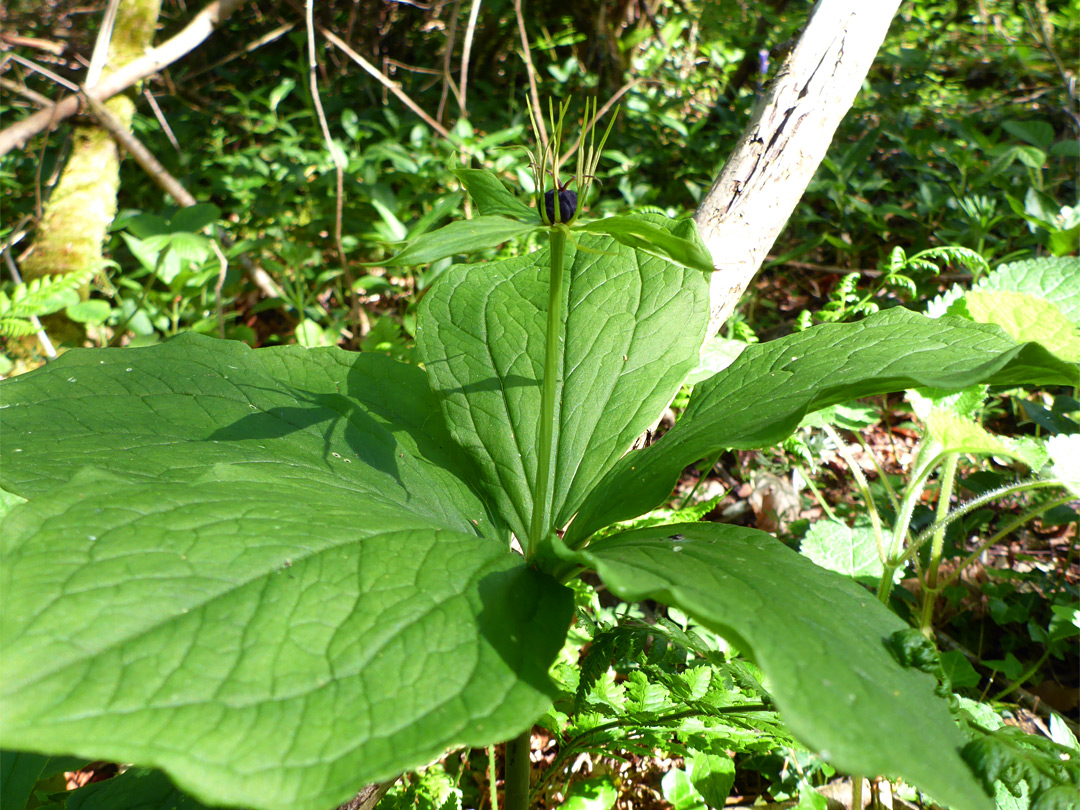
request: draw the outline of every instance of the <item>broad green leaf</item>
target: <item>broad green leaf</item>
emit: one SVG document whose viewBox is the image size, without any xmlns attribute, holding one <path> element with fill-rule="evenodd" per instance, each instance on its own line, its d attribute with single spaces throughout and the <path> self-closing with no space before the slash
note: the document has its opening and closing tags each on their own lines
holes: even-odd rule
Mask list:
<svg viewBox="0 0 1080 810">
<path fill-rule="evenodd" d="M 944 452 L 970 453 L 1015 458 L 1034 470 L 1040 469 L 1046 461 L 1047 453 L 1040 443 L 1023 441 L 1024 437 L 1017 437 L 1021 440 L 992 434 L 976 422 L 944 409 L 933 409 L 926 419 L 927 432 L 941 445 Z"/>
<path fill-rule="evenodd" d="M 0 521 L 13 508 L 18 505 L 25 502 L 26 499 L 2 489 L 0 489 Z"/>
<path fill-rule="evenodd" d="M 83 323 L 102 323 L 112 314 L 112 308 L 108 302 L 100 299 L 94 299 L 80 302 L 67 307 L 65 313 L 72 321 Z"/>
<path fill-rule="evenodd" d="M 609 810 L 614 806 L 620 792 L 610 776 L 606 775 L 589 779 L 575 780 L 571 785 L 564 801 L 560 806 L 562 810 Z"/>
<path fill-rule="evenodd" d="M 32 794 L 34 786 L 42 776 L 49 757 L 45 755 L 18 751 L 5 750 L 0 752 L 0 807 L 23 810 Z"/>
<path fill-rule="evenodd" d="M 767 686 L 792 734 L 833 766 L 849 773 L 899 776 L 925 790 L 952 810 L 979 810 L 993 806 L 960 756 L 964 740 L 931 676 L 901 665 L 888 650 L 891 635 L 908 627 L 863 588 L 814 565 L 762 531 L 720 524 L 678 524 L 629 532 L 602 540 L 574 556 L 595 570 L 612 593 L 627 601 L 654 599 L 676 607 L 725 637 L 753 659 L 767 677 Z"/>
<path fill-rule="evenodd" d="M 863 525 L 852 528 L 842 522 L 830 520 L 820 520 L 812 525 L 800 545 L 800 553 L 821 567 L 868 585 L 876 585 L 880 580 L 884 570 L 877 544 L 877 539 L 872 527 Z"/>
<path fill-rule="evenodd" d="M 673 429 L 651 446 L 625 455 L 588 496 L 567 534 L 567 543 L 578 543 L 597 529 L 648 511 L 667 497 L 685 466 L 729 448 L 750 449 L 775 444 L 788 436 L 807 413 L 844 401 L 914 387 L 962 388 L 981 383 L 1013 385 L 1038 383 L 1076 385 L 1080 375 L 1076 365 L 1060 360 L 1038 344 L 1014 342 L 997 327 L 953 317 L 932 319 L 901 309 L 893 309 L 852 324 L 823 324 L 776 341 L 748 346 L 731 366 L 696 387 L 688 407 Z"/>
<path fill-rule="evenodd" d="M 706 805 L 712 808 L 724 808 L 735 781 L 735 764 L 731 757 L 726 754 L 710 754 L 698 752 L 692 758 L 690 774 L 692 784 L 705 801 Z"/>
<path fill-rule="evenodd" d="M 441 259 L 461 254 L 467 254 L 497 246 L 513 238 L 522 236 L 538 227 L 535 222 L 520 222 L 501 216 L 483 216 L 468 220 L 454 221 L 438 230 L 422 234 L 392 258 L 372 263 L 387 267 L 429 264 Z"/>
<path fill-rule="evenodd" d="M 1042 298 L 1058 306 L 1072 322 L 1080 324 L 1080 257 L 1045 257 L 1014 262 L 1000 267 L 977 285 L 976 289 L 981 290 L 985 289 L 1022 292 Z"/>
<path fill-rule="evenodd" d="M 216 206 L 209 203 L 198 203 L 194 205 L 182 208 L 173 215 L 169 224 L 170 230 L 181 232 L 197 233 L 221 219 L 221 210 Z"/>
<path fill-rule="evenodd" d="M 556 406 L 558 445 L 553 471 L 554 512 L 558 525 L 565 525 L 596 480 L 610 468 L 674 396 L 687 373 L 695 366 L 707 319 L 707 283 L 701 275 L 620 245 L 610 238 L 582 234 L 578 243 L 589 252 L 567 246 L 566 265 L 568 314 L 563 342 L 562 381 Z M 451 267 L 423 300 L 418 317 L 417 345 L 453 436 L 481 468 L 485 492 L 518 537 L 527 537 L 535 478 L 550 257 L 547 248 L 529 255 L 501 262 Z M 693 238 L 690 223 L 674 227 L 681 238 Z"/>
<path fill-rule="evenodd" d="M 506 188 L 496 175 L 488 171 L 480 169 L 458 169 L 453 172 L 463 184 L 469 195 L 477 205 L 481 215 L 488 216 L 497 215 L 536 225 L 541 224 L 538 211 L 526 205 Z"/>
<path fill-rule="evenodd" d="M 376 497 L 451 529 L 503 537 L 466 481 L 476 476 L 444 428 L 422 371 L 379 355 L 355 354 L 332 348 L 306 350 L 297 346 L 252 350 L 242 344 L 188 334 L 146 349 L 74 350 L 44 368 L 0 383 L 0 406 L 6 437 L 0 449 L 0 485 L 13 494 L 32 498 L 67 480 L 82 466 L 97 466 L 129 479 L 159 481 L 162 488 L 199 479 L 214 465 L 225 473 L 229 467 L 268 477 L 281 492 L 300 482 Z"/>
<path fill-rule="evenodd" d="M 964 298 L 967 311 L 974 320 L 983 323 L 993 323 L 1002 327 L 1014 340 L 1038 342 L 1063 359 L 1071 361 L 1080 361 L 1080 333 L 1076 324 L 1069 321 L 1061 310 L 1053 304 L 1043 299 L 1023 293 L 1006 291 L 969 291 Z"/>
<path fill-rule="evenodd" d="M 1080 324 L 1080 258 L 1074 256 L 1062 257 L 1044 257 L 1019 261 L 1001 266 L 973 286 L 976 291 L 1008 291 L 1025 293 L 1053 303 L 1075 324 Z M 938 314 L 943 313 L 947 305 L 965 295 L 967 291 L 958 285 L 934 301 L 927 310 Z"/>
<path fill-rule="evenodd" d="M 703 798 L 693 785 L 689 775 L 684 769 L 676 768 L 669 771 L 664 776 L 661 783 L 661 787 L 664 799 L 672 806 L 673 810 L 705 810 L 706 805 Z"/>
<path fill-rule="evenodd" d="M 349 798 L 363 785 L 420 766 L 450 747 L 487 745 L 519 733 L 551 705 L 547 670 L 561 646 L 573 607 L 568 592 L 495 540 L 443 529 L 388 500 L 317 480 L 277 479 L 273 473 L 220 464 L 184 484 L 122 478 L 86 469 L 69 482 L 13 510 L 2 526 L 0 702 L 6 745 L 33 751 L 58 751 L 164 769 L 181 789 L 207 804 L 287 810 L 325 810 Z"/>
<path fill-rule="evenodd" d="M 1080 496 L 1080 433 L 1070 435 L 1059 435 L 1050 437 L 1047 443 L 1047 450 L 1053 465 L 1052 472 L 1063 481 L 1065 486 L 1075 495 Z"/>
<path fill-rule="evenodd" d="M 591 222 L 576 229 L 593 233 L 610 235 L 621 244 L 688 268 L 711 274 L 715 269 L 711 256 L 694 231 L 694 236 L 675 233 L 640 216 L 629 217 L 619 216 Z"/>
<path fill-rule="evenodd" d="M 206 810 L 206 806 L 190 796 L 180 792 L 162 772 L 150 769 L 134 767 L 110 779 L 89 784 L 68 794 L 64 806 L 65 810 Z"/>
</svg>

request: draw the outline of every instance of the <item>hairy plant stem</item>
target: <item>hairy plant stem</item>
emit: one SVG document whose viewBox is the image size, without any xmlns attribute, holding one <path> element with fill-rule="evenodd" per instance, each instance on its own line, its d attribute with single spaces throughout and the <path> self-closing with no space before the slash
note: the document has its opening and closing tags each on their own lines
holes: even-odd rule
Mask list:
<svg viewBox="0 0 1080 810">
<path fill-rule="evenodd" d="M 566 228 L 556 226 L 549 231 L 551 263 L 541 407 L 537 453 L 537 469 L 533 492 L 533 507 L 529 537 L 526 546 L 526 557 L 531 558 L 538 545 L 552 528 L 553 520 L 551 498 L 552 457 L 555 449 L 555 407 L 558 385 L 563 314 L 564 257 L 567 239 Z"/>
<path fill-rule="evenodd" d="M 916 457 L 916 464 L 900 505 L 900 509 L 895 522 L 890 547 L 884 561 L 884 569 L 878 588 L 877 596 L 882 603 L 887 604 L 892 590 L 895 571 L 901 564 L 901 555 L 905 537 L 907 536 L 915 507 L 921 495 L 924 482 L 943 459 L 940 445 L 935 442 L 930 442 L 921 447 Z"/>
<path fill-rule="evenodd" d="M 517 737 L 507 741 L 505 745 L 504 790 L 503 810 L 527 810 L 530 806 L 530 783 L 531 771 L 530 762 L 531 740 L 531 728 Z"/>
<path fill-rule="evenodd" d="M 938 526 L 933 535 L 929 562 L 926 575 L 923 595 L 924 601 L 919 630 L 928 638 L 933 639 L 932 619 L 934 607 L 938 593 L 938 571 L 944 549 L 945 525 L 943 521 L 948 516 L 959 458 L 959 454 L 952 454 L 944 461 L 936 512 Z"/>
<path fill-rule="evenodd" d="M 498 800 L 497 785 L 496 753 L 494 744 L 487 747 L 488 759 L 488 776 L 490 800 L 490 805 L 492 810 L 499 810 Z"/>
</svg>

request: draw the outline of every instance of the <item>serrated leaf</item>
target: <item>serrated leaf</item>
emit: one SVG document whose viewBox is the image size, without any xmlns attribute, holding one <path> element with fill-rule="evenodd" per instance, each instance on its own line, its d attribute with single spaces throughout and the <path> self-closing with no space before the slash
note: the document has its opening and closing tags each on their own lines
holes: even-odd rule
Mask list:
<svg viewBox="0 0 1080 810">
<path fill-rule="evenodd" d="M 1075 495 L 1080 497 L 1080 434 L 1063 435 L 1052 436 L 1048 439 L 1046 447 L 1053 465 L 1052 473 L 1063 481 L 1064 485 Z"/>
<path fill-rule="evenodd" d="M 525 235 L 538 227 L 535 222 L 524 223 L 501 216 L 481 216 L 473 219 L 455 221 L 435 231 L 422 234 L 391 258 L 372 263 L 387 267 L 428 264 L 455 255 L 472 253 L 497 246 L 513 238 Z"/>
<path fill-rule="evenodd" d="M 868 526 L 850 527 L 838 521 L 820 520 L 812 525 L 800 545 L 800 553 L 821 567 L 868 585 L 876 585 L 880 580 L 884 569 L 873 529 Z"/>
<path fill-rule="evenodd" d="M 525 566 L 461 476 L 472 474 L 439 421 L 422 372 L 382 357 L 294 347 L 262 350 L 186 335 L 152 349 L 71 351 L 50 366 L 0 385 L 5 428 L 19 438 L 0 447 L 5 487 L 32 499 L 10 511 L 2 526 L 0 703 L 6 745 L 161 767 L 187 792 L 210 805 L 321 810 L 346 800 L 365 784 L 423 764 L 455 745 L 486 745 L 519 733 L 551 705 L 547 670 L 561 645 L 573 609 L 567 590 Z"/>
<path fill-rule="evenodd" d="M 1080 333 L 1077 326 L 1068 320 L 1062 311 L 1049 301 L 1023 293 L 1003 291 L 970 291 L 965 297 L 967 311 L 974 320 L 983 323 L 993 323 L 999 325 L 1017 342 L 1038 342 L 1064 360 L 1076 362 L 1080 360 Z"/>
<path fill-rule="evenodd" d="M 945 701 L 935 694 L 936 680 L 915 669 L 902 666 L 888 651 L 888 639 L 908 627 L 864 589 L 810 563 L 762 531 L 720 524 L 686 524 L 675 527 L 638 530 L 601 541 L 572 556 L 595 569 L 606 586 L 623 600 L 654 599 L 676 607 L 733 642 L 759 665 L 768 679 L 770 691 L 792 733 L 834 767 L 850 772 L 896 775 L 925 790 L 954 810 L 979 810 L 993 806 L 959 755 L 964 742 Z M 665 536 L 673 528 L 682 536 L 676 542 Z"/>
<path fill-rule="evenodd" d="M 667 497 L 685 466 L 729 448 L 752 449 L 776 443 L 789 436 L 807 413 L 850 399 L 917 387 L 962 388 L 979 383 L 1004 384 L 1042 383 L 1076 385 L 1080 376 L 1076 366 L 1058 359 L 1037 344 L 1015 342 L 996 327 L 954 318 L 933 319 L 895 308 L 853 324 L 824 324 L 773 342 L 749 346 L 730 367 L 696 386 L 686 411 L 671 431 L 649 447 L 628 453 L 608 472 L 586 499 L 567 533 L 567 543 L 577 543 L 598 529 L 647 511 Z"/>
<path fill-rule="evenodd" d="M 1080 324 L 1080 258 L 1073 256 L 1063 257 L 1045 257 L 1014 262 L 1001 266 L 988 276 L 980 280 L 974 289 L 1021 292 L 1044 299 L 1054 304 L 1074 323 Z"/>
<path fill-rule="evenodd" d="M 1034 470 L 1040 469 L 1046 461 L 1046 452 L 1041 445 L 1015 441 L 1007 437 L 999 437 L 991 433 L 977 423 L 944 409 L 933 409 L 925 420 L 928 433 L 941 444 L 944 452 L 973 453 L 983 455 L 1015 458 Z"/>
<path fill-rule="evenodd" d="M 463 184 L 469 195 L 477 205 L 481 216 L 503 216 L 523 222 L 529 222 L 535 225 L 540 225 L 540 217 L 538 211 L 528 206 L 510 192 L 506 188 L 496 175 L 486 170 L 478 169 L 458 169 L 453 172 Z"/>
<path fill-rule="evenodd" d="M 612 238 L 583 235 L 579 241 L 589 252 L 566 246 L 567 316 L 563 341 L 562 376 L 556 407 L 558 445 L 553 466 L 553 512 L 558 526 L 568 521 L 595 481 L 610 468 L 674 396 L 685 375 L 695 366 L 707 319 L 707 283 L 701 275 L 617 244 Z M 501 262 L 451 267 L 421 303 L 416 337 L 418 348 L 454 438 L 480 466 L 485 492 L 518 537 L 527 537 L 535 478 L 550 257 L 547 248 L 529 255 Z M 676 231 L 690 239 L 689 225 L 682 224 Z"/>
<path fill-rule="evenodd" d="M 34 334 L 40 330 L 40 327 L 35 326 L 31 321 L 18 318 L 8 317 L 0 317 L 0 336 L 9 337 L 23 337 Z"/>
</svg>

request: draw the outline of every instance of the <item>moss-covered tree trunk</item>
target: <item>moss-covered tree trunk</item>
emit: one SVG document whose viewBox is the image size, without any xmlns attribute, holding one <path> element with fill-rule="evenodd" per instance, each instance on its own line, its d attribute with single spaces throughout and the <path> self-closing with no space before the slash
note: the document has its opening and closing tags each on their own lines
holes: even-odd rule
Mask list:
<svg viewBox="0 0 1080 810">
<path fill-rule="evenodd" d="M 24 260 L 23 274 L 27 278 L 99 268 L 103 262 L 102 250 L 107 232 L 116 212 L 120 155 L 117 145 L 106 131 L 96 126 L 81 124 L 75 128 L 73 149 L 59 181 L 48 200 L 38 227 L 33 250 Z M 104 75 L 141 56 L 152 43 L 160 7 L 160 0 L 120 0 Z M 105 105 L 130 128 L 135 103 L 125 95 L 117 95 Z"/>
</svg>

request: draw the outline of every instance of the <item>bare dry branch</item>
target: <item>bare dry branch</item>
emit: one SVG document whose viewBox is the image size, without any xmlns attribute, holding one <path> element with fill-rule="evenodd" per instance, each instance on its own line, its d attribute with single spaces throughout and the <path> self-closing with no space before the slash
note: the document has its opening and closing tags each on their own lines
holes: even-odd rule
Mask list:
<svg viewBox="0 0 1080 810">
<path fill-rule="evenodd" d="M 201 10 L 182 31 L 159 47 L 151 49 L 146 55 L 127 64 L 98 83 L 90 92 L 96 100 L 103 101 L 170 65 L 194 49 L 212 34 L 215 28 L 242 4 L 243 0 L 215 0 Z M 13 149 L 23 147 L 30 138 L 53 127 L 61 121 L 75 114 L 79 108 L 79 96 L 71 96 L 22 120 L 0 132 L 0 157 Z"/>
</svg>

